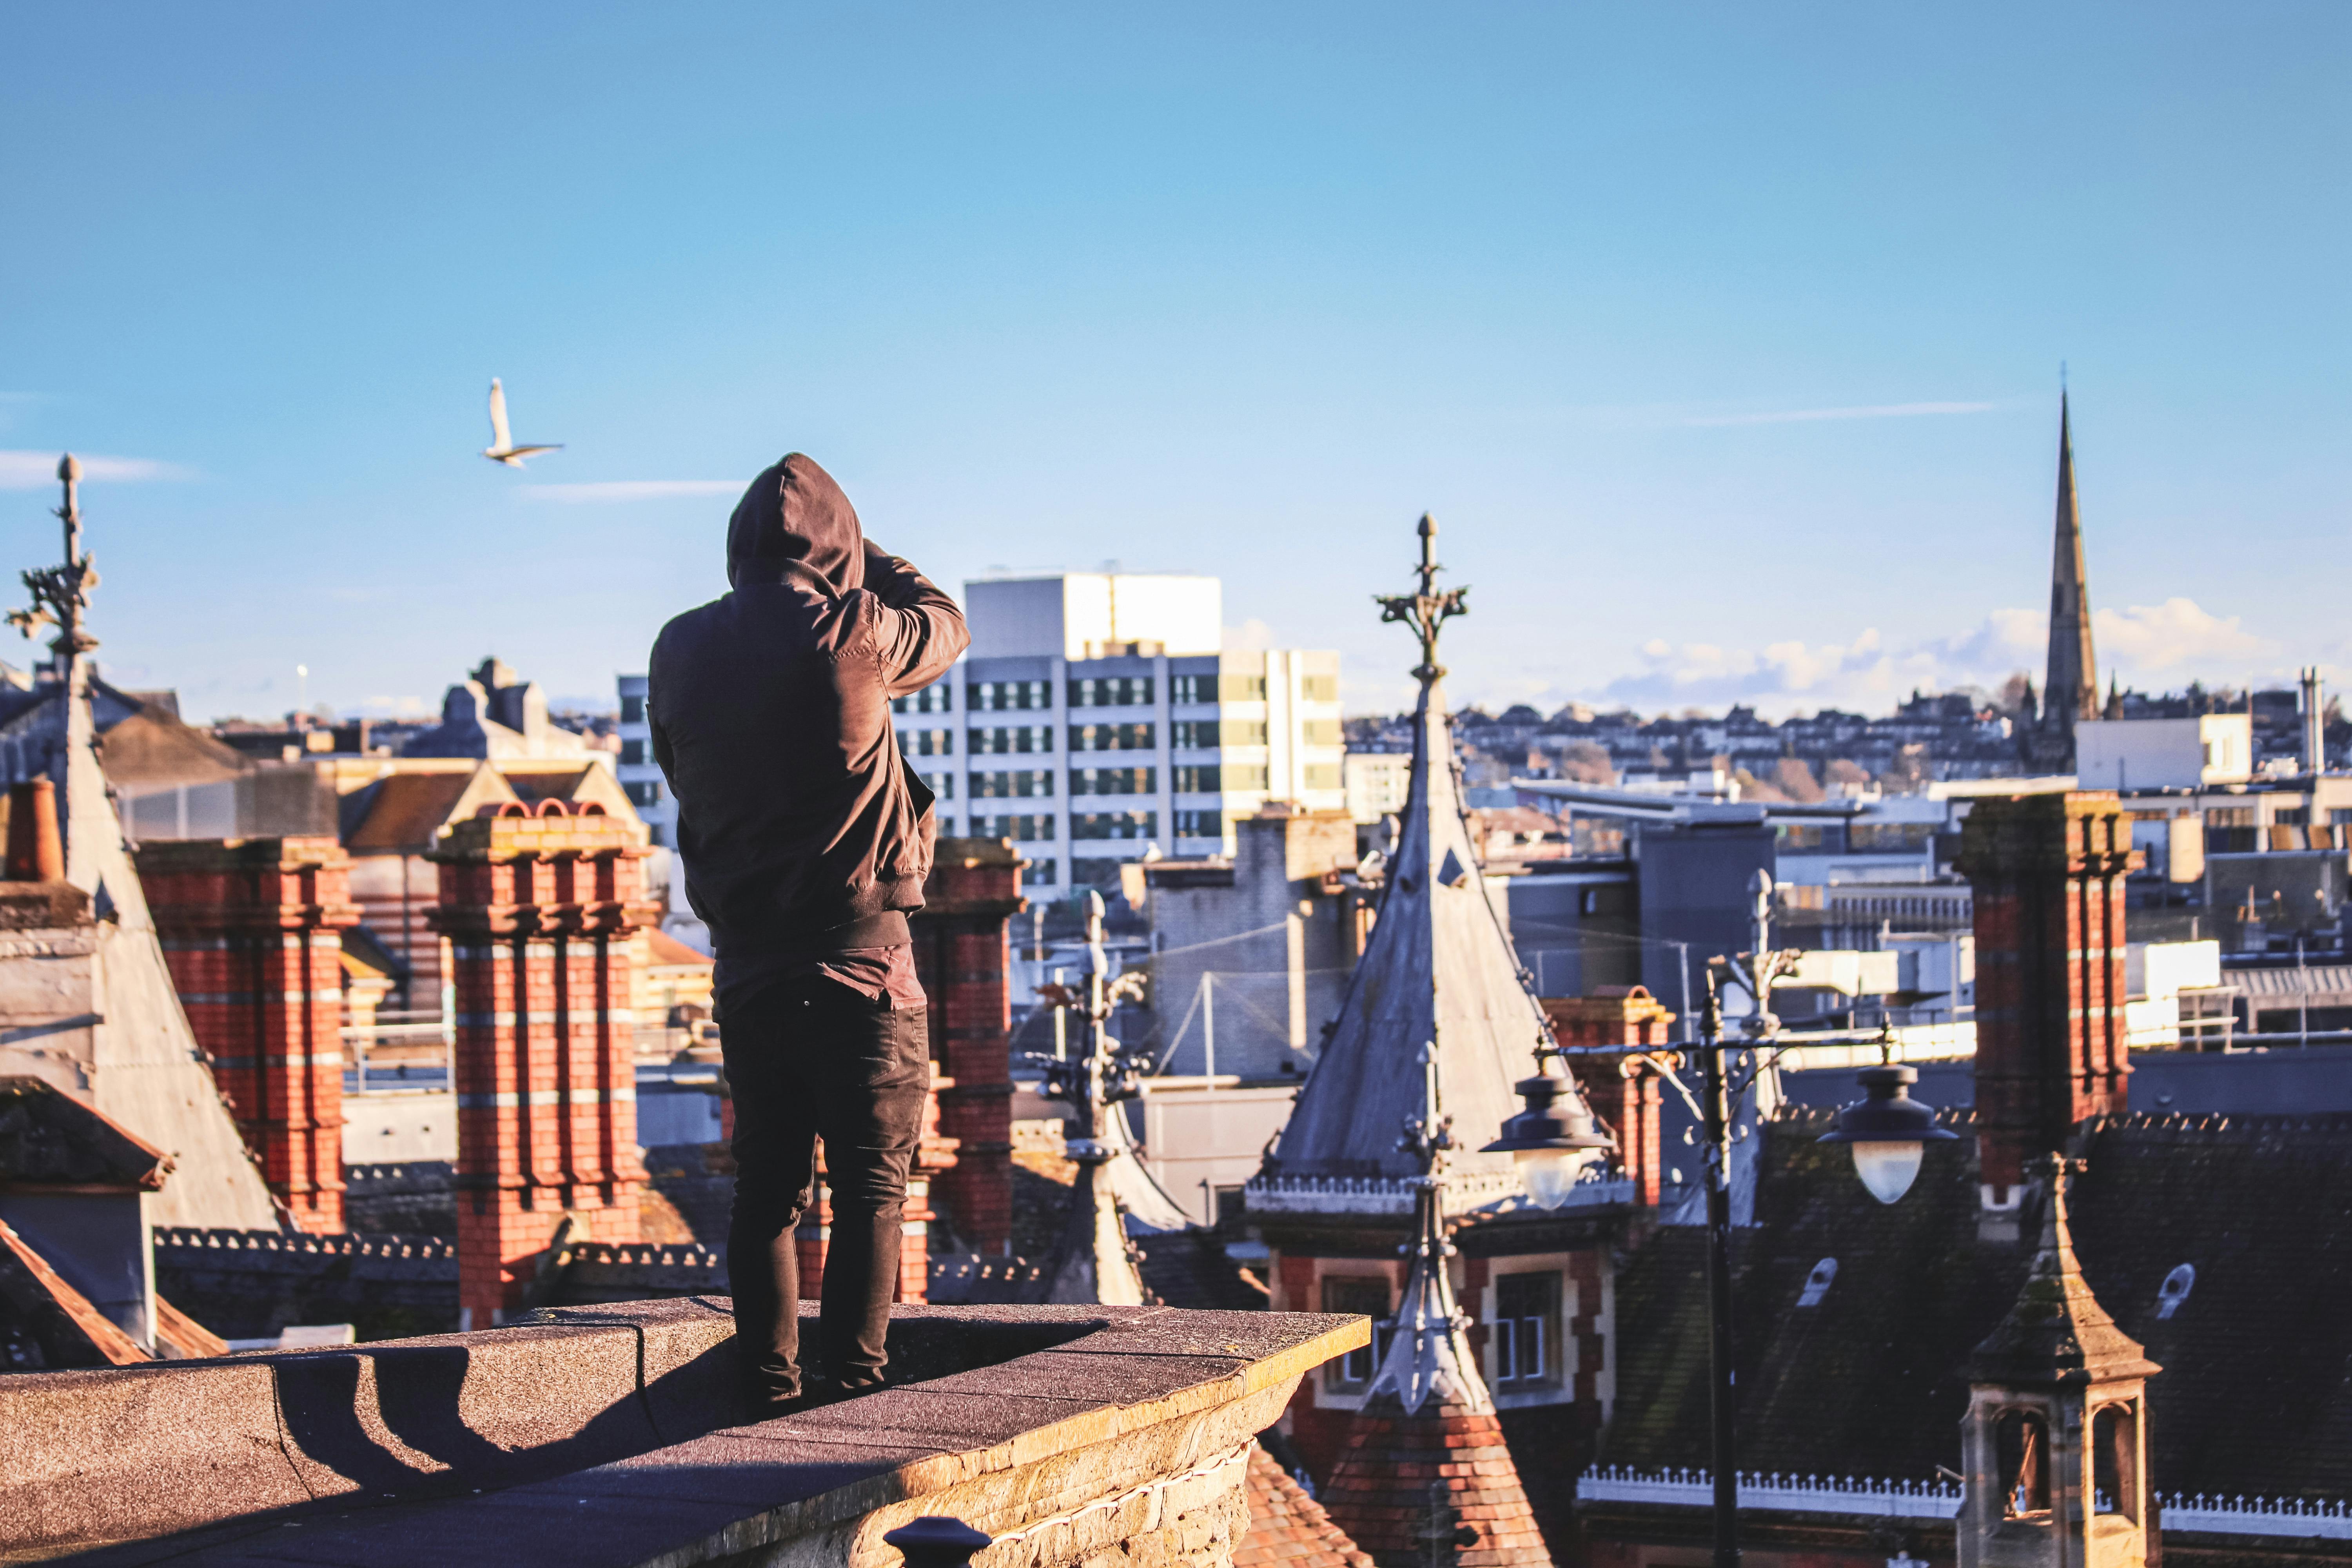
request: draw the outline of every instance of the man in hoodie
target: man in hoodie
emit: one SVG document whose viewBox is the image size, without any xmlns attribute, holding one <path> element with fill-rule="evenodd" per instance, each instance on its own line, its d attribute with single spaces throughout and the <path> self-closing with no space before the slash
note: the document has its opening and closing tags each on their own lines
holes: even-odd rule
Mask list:
<svg viewBox="0 0 2352 1568">
<path fill-rule="evenodd" d="M 798 1357 L 795 1226 L 812 1197 L 817 1139 L 823 1141 L 833 1218 L 820 1305 L 824 1368 L 835 1394 L 881 1384 L 889 1305 L 898 1281 L 905 1186 L 920 1132 L 929 1077 L 926 999 L 914 973 L 907 913 L 920 907 L 935 830 L 931 792 L 904 769 L 890 721 L 890 699 L 925 688 L 947 671 L 970 641 L 959 606 L 907 563 L 866 542 L 848 500 L 818 464 L 796 452 L 760 475 L 732 514 L 728 537 L 729 595 L 668 622 L 651 654 L 648 711 L 655 755 L 677 802 L 677 838 L 690 902 L 716 943 L 716 1007 L 735 1111 L 732 1152 L 739 1166 L 728 1247 L 739 1350 L 753 1405 L 771 1409 L 804 1395 Z"/>
</svg>

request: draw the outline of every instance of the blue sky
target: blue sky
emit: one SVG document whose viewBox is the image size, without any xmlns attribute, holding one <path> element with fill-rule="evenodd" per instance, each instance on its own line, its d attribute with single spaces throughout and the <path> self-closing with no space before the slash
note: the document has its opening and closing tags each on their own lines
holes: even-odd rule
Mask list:
<svg viewBox="0 0 2352 1568">
<path fill-rule="evenodd" d="M 811 451 L 844 481 L 874 536 L 952 585 L 992 567 L 1213 571 L 1238 637 L 1343 649 L 1353 706 L 1399 701 L 1412 652 L 1368 596 L 1402 586 L 1423 508 L 1475 608 L 1448 633 L 1456 700 L 1883 707 L 1911 687 L 2038 668 L 2049 551 L 2058 362 L 2068 361 L 2103 657 L 2150 687 L 2352 664 L 2341 605 L 2347 499 L 2352 9 L 2337 5 L 933 6 L 16 6 L 0 25 L 0 156 L 15 216 L 0 259 L 0 561 L 53 559 L 49 453 L 98 455 L 85 505 L 100 566 L 100 656 L 122 680 L 179 687 L 191 715 L 283 711 L 305 662 L 313 700 L 396 709 L 494 651 L 562 695 L 607 695 L 668 615 L 721 590 L 720 537 L 734 489 L 788 448 Z M 519 475 L 479 459 L 490 375 L 505 378 L 520 437 L 569 444 Z"/>
</svg>

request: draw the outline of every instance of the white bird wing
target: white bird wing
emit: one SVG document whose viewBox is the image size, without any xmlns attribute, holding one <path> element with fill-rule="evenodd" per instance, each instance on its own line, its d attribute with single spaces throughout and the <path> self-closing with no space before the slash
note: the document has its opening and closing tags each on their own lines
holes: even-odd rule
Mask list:
<svg viewBox="0 0 2352 1568">
<path fill-rule="evenodd" d="M 510 450 L 512 446 L 505 398 L 499 380 L 494 377 L 490 386 L 488 400 L 489 414 L 493 436 L 493 450 L 500 452 Z"/>
<path fill-rule="evenodd" d="M 543 444 L 515 447 L 508 449 L 507 456 L 512 459 L 519 459 L 551 451 L 562 449 L 562 444 Z"/>
</svg>

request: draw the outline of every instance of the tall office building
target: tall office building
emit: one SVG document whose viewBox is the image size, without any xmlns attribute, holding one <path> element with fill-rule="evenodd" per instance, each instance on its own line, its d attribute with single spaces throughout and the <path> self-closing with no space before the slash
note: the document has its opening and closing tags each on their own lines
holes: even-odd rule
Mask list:
<svg viewBox="0 0 2352 1568">
<path fill-rule="evenodd" d="M 1277 801 L 1324 811 L 1343 806 L 1338 654 L 1332 651 L 1221 651 L 1222 584 L 1213 577 L 1150 574 L 1068 574 L 966 583 L 965 600 L 972 638 L 970 656 L 933 687 L 896 700 L 894 721 L 907 762 L 938 795 L 940 834 L 1011 838 L 1030 864 L 1024 879 L 1037 889 L 1116 886 L 1119 864 L 1157 852 L 1172 858 L 1232 854 L 1234 821 Z"/>
<path fill-rule="evenodd" d="M 646 712 L 647 676 L 621 674 L 617 679 L 621 719 L 616 731 L 621 742 L 616 775 L 634 805 L 651 830 L 651 843 L 666 848 L 676 847 L 676 803 L 653 756 Z"/>
</svg>

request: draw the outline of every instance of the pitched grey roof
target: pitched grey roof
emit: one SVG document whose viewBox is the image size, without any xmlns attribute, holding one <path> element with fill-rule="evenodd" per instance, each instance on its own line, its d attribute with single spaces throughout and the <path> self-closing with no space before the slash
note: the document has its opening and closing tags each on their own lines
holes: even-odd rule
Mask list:
<svg viewBox="0 0 2352 1568">
<path fill-rule="evenodd" d="M 1439 1113 L 1452 1118 L 1455 1148 L 1444 1175 L 1447 1210 L 1457 1215 L 1517 1189 L 1511 1156 L 1477 1152 L 1521 1106 L 1512 1085 L 1535 1071 L 1535 1049 L 1550 1036 L 1480 870 L 1462 810 L 1442 690 L 1433 669 L 1425 676 L 1415 718 L 1412 783 L 1376 922 L 1334 1026 L 1276 1145 L 1246 1193 L 1252 1211 L 1412 1215 L 1416 1162 L 1395 1145 L 1406 1121 L 1425 1112 L 1422 1048 L 1436 1042 Z"/>
</svg>

